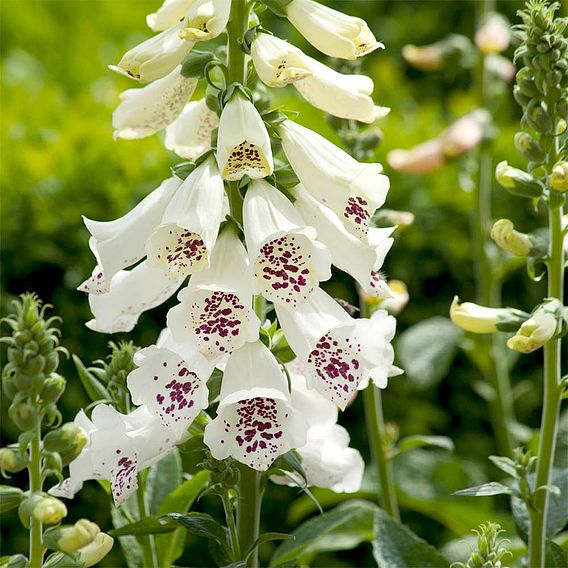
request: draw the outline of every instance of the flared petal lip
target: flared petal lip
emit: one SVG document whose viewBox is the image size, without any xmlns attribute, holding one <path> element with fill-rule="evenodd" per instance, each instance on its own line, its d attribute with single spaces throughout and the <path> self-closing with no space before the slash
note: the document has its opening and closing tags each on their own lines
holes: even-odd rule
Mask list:
<svg viewBox="0 0 568 568">
<path fill-rule="evenodd" d="M 220 401 L 219 406 L 222 407 L 236 403 L 245 400 L 256 398 L 265 398 L 285 401 L 289 406 L 290 402 L 289 396 L 288 396 L 278 388 L 254 388 L 252 389 L 246 389 L 235 391 Z"/>
</svg>

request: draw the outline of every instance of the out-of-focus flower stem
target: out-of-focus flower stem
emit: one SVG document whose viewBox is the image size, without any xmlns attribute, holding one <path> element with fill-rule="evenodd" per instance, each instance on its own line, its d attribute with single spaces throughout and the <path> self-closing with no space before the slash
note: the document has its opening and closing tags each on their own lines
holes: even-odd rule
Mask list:
<svg viewBox="0 0 568 568">
<path fill-rule="evenodd" d="M 33 437 L 30 444 L 30 461 L 28 467 L 31 494 L 41 493 L 42 489 L 41 452 L 41 418 L 38 417 Z M 42 540 L 42 524 L 40 520 L 36 519 L 34 515 L 31 515 L 30 522 L 30 560 L 29 564 L 30 568 L 41 568 L 43 564 L 43 559 L 45 550 Z"/>
<path fill-rule="evenodd" d="M 139 537 L 139 542 L 141 547 L 144 560 L 144 566 L 147 568 L 159 568 L 159 564 L 156 550 L 154 537 L 151 535 L 143 535 Z M 145 497 L 145 476 L 141 474 L 138 474 L 138 487 L 136 492 L 139 518 L 142 520 L 148 516 Z"/>
</svg>

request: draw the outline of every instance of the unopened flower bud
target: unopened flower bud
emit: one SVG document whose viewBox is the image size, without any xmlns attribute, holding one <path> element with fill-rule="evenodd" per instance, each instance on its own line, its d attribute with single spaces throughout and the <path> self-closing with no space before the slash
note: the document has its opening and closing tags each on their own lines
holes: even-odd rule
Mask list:
<svg viewBox="0 0 568 568">
<path fill-rule="evenodd" d="M 28 400 L 18 400 L 17 396 L 10 406 L 8 412 L 11 419 L 18 427 L 21 431 L 28 431 L 35 428 L 39 419 L 39 413 L 37 408 Z"/>
<path fill-rule="evenodd" d="M 95 540 L 96 536 L 100 533 L 100 529 L 98 525 L 86 519 L 81 519 L 73 525 L 66 525 L 45 531 L 43 538 L 44 543 L 48 548 L 66 553 L 72 553 L 88 545 Z"/>
<path fill-rule="evenodd" d="M 502 161 L 497 165 L 495 174 L 497 182 L 512 194 L 528 198 L 539 197 L 542 193 L 542 187 L 538 181 L 533 178 L 530 174 L 520 169 L 509 166 L 506 161 Z"/>
<path fill-rule="evenodd" d="M 0 469 L 10 473 L 16 473 L 26 468 L 27 462 L 20 452 L 19 448 L 0 448 Z"/>
<path fill-rule="evenodd" d="M 67 514 L 67 509 L 64 503 L 55 497 L 47 496 L 44 497 L 36 503 L 32 511 L 34 518 L 45 524 L 55 524 L 61 521 Z"/>
<path fill-rule="evenodd" d="M 478 110 L 468 114 L 455 121 L 440 137 L 440 141 L 444 155 L 450 157 L 457 157 L 465 154 L 473 149 L 482 141 L 484 134 L 484 127 L 489 121 L 489 117 L 485 111 Z"/>
<path fill-rule="evenodd" d="M 536 141 L 528 134 L 524 132 L 519 132 L 515 134 L 514 141 L 517 151 L 530 161 L 537 162 L 543 162 L 546 156 L 544 152 L 537 141 Z"/>
<path fill-rule="evenodd" d="M 95 537 L 92 542 L 79 550 L 79 559 L 86 568 L 96 565 L 99 562 L 109 553 L 113 546 L 114 540 L 110 535 L 100 532 Z"/>
<path fill-rule="evenodd" d="M 60 427 L 46 434 L 44 438 L 44 445 L 45 449 L 51 452 L 60 452 L 68 450 L 72 448 L 78 454 L 87 442 L 87 434 L 82 428 L 74 423 L 67 423 Z"/>
<path fill-rule="evenodd" d="M 562 193 L 568 191 L 568 162 L 561 161 L 563 162 L 557 162 L 553 167 L 552 172 L 549 177 L 549 182 L 550 186 L 554 191 Z"/>
<path fill-rule="evenodd" d="M 442 68 L 444 62 L 443 55 L 443 50 L 439 43 L 420 47 L 413 45 L 405 45 L 402 49 L 402 54 L 405 60 L 412 66 L 423 71 L 434 71 Z"/>
<path fill-rule="evenodd" d="M 505 18 L 498 14 L 494 13 L 490 13 L 485 18 L 481 26 L 476 32 L 474 40 L 478 48 L 484 53 L 499 53 L 506 50 L 509 46 L 511 38 L 511 32 L 509 24 Z"/>
<path fill-rule="evenodd" d="M 19 505 L 25 497 L 24 493 L 20 488 L 10 486 L 0 485 L 0 514 L 11 510 L 19 506 Z"/>
<path fill-rule="evenodd" d="M 384 309 L 393 315 L 397 315 L 407 306 L 409 299 L 409 293 L 406 284 L 400 280 L 391 280 L 387 283 L 393 297 L 387 298 L 377 298 L 379 301 L 378 309 Z"/>
<path fill-rule="evenodd" d="M 13 376 L 6 374 L 2 379 L 2 390 L 7 399 L 12 400 L 16 395 L 18 391 L 15 381 Z"/>
<path fill-rule="evenodd" d="M 532 101 L 525 115 L 530 126 L 538 132 L 545 134 L 551 132 L 553 128 L 553 122 L 549 114 L 540 101 Z"/>
<path fill-rule="evenodd" d="M 531 235 L 516 231 L 512 222 L 508 219 L 500 219 L 494 225 L 491 231 L 491 237 L 501 249 L 517 256 L 533 256 L 542 257 L 546 255 L 547 251 L 546 243 Z"/>
<path fill-rule="evenodd" d="M 455 296 L 451 305 L 450 312 L 450 317 L 454 324 L 466 331 L 482 334 L 493 333 L 498 331 L 497 324 L 500 320 L 500 318 L 505 310 L 501 309 L 485 307 L 469 302 L 459 303 L 459 296 Z"/>
<path fill-rule="evenodd" d="M 373 217 L 373 226 L 382 227 L 391 227 L 396 225 L 398 231 L 401 231 L 412 225 L 415 219 L 415 215 L 413 213 L 406 211 L 402 211 L 380 208 Z"/>
<path fill-rule="evenodd" d="M 473 45 L 467 37 L 457 34 L 450 34 L 449 36 L 433 44 L 419 47 L 412 45 L 403 46 L 402 54 L 409 64 L 418 69 L 425 71 L 433 71 L 445 68 L 460 68 L 464 69 L 469 68 L 474 64 L 475 58 L 475 50 Z"/>
<path fill-rule="evenodd" d="M 392 168 L 398 171 L 415 174 L 422 174 L 429 173 L 438 169 L 444 164 L 444 158 L 441 145 L 439 139 L 433 139 L 407 150 L 399 149 L 391 151 L 387 155 L 387 161 Z"/>
<path fill-rule="evenodd" d="M 63 393 L 65 389 L 66 383 L 65 379 L 59 375 L 54 373 L 44 381 L 43 388 L 41 392 L 41 398 L 43 402 L 57 402 L 57 401 Z"/>
</svg>

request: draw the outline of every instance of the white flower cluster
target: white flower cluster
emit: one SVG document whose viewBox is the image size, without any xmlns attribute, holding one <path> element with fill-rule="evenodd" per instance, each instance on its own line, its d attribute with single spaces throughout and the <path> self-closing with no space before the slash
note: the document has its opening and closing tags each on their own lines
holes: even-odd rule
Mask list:
<svg viewBox="0 0 568 568">
<path fill-rule="evenodd" d="M 126 215 L 109 223 L 85 219 L 97 267 L 79 289 L 87 292 L 94 317 L 87 325 L 94 330 L 106 333 L 132 331 L 141 313 L 167 300 L 190 278 L 167 317 L 167 327 L 156 344 L 139 351 L 134 358 L 138 368 L 128 376 L 128 387 L 137 410 L 125 416 L 102 404 L 94 409 L 91 421 L 82 413 L 76 418 L 89 434 L 89 445 L 71 467 L 71 477 L 55 490 L 71 496 L 87 478 L 109 478 L 117 503 L 134 491 L 137 473 L 184 440 L 189 425 L 208 404 L 207 381 L 216 366 L 224 371 L 216 417 L 205 426 L 204 441 L 218 460 L 229 456 L 257 470 L 266 471 L 279 455 L 297 448 L 310 483 L 340 491 L 357 491 L 364 467 L 359 452 L 349 448 L 348 432 L 336 424 L 337 414 L 371 378 L 378 387 L 386 386 L 388 377 L 399 374 L 390 342 L 395 332 L 395 319 L 380 310 L 370 318 L 354 319 L 318 285 L 331 277 L 331 263 L 351 274 L 367 294 L 386 297 L 390 292 L 378 272 L 392 243 L 393 228 L 377 229 L 369 225 L 374 212 L 385 200 L 390 184 L 379 163 L 361 163 L 316 133 L 288 119 L 274 126 L 284 154 L 301 183 L 284 194 L 273 180 L 274 161 L 270 137 L 263 118 L 241 88 L 230 89 L 219 117 L 202 100 L 188 102 L 199 80 L 181 74 L 183 60 L 195 43 L 211 39 L 225 31 L 231 8 L 231 0 L 166 0 L 157 12 L 148 16 L 148 25 L 160 34 L 127 52 L 115 69 L 150 85 L 125 92 L 113 118 L 117 137 L 138 138 L 166 128 L 165 146 L 187 159 L 203 158 L 184 180 L 171 176 Z M 292 84 L 314 106 L 337 116 L 369 123 L 388 112 L 371 101 L 373 83 L 369 77 L 341 75 L 282 40 L 260 30 L 250 44 L 250 58 L 259 78 L 271 88 Z M 381 47 L 363 20 L 347 16 L 311 0 L 293 0 L 284 6 L 289 20 L 308 41 L 325 54 L 350 60 Z M 285 372 L 292 378 L 289 387 L 283 366 L 260 339 L 261 322 L 253 309 L 255 295 L 272 302 L 283 333 L 297 357 Z M 229 211 L 225 188 L 228 182 L 240 182 L 243 227 L 225 217 Z M 217 144 L 211 151 L 211 132 L 217 128 Z"/>
</svg>

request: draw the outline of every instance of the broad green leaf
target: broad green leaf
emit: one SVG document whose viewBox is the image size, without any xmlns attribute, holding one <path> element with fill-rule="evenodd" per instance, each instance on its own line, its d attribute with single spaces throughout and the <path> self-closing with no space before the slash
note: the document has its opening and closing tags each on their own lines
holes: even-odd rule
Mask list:
<svg viewBox="0 0 568 568">
<path fill-rule="evenodd" d="M 171 492 L 181 485 L 182 481 L 182 470 L 181 459 L 177 449 L 160 460 L 150 468 L 146 480 L 146 485 L 145 496 L 149 513 L 153 515 L 157 514 L 162 503 Z"/>
<path fill-rule="evenodd" d="M 105 400 L 111 400 L 110 394 L 105 387 L 102 382 L 98 379 L 85 367 L 80 358 L 73 354 L 72 357 L 80 380 L 88 396 L 91 400 L 93 402 Z"/>
<path fill-rule="evenodd" d="M 370 542 L 373 537 L 374 514 L 378 508 L 375 504 L 360 500 L 351 500 L 333 509 L 307 521 L 292 533 L 293 540 L 288 540 L 281 544 L 274 553 L 270 562 L 270 566 L 281 566 L 293 560 L 300 562 L 313 558 L 317 553 L 325 551 L 346 550 L 354 548 L 363 542 Z"/>
<path fill-rule="evenodd" d="M 546 540 L 545 560 L 545 564 L 547 568 L 568 568 L 568 552 L 558 544 L 551 540 Z"/>
<path fill-rule="evenodd" d="M 130 497 L 118 508 L 111 505 L 110 509 L 113 526 L 118 529 L 135 521 L 138 517 L 138 508 L 136 496 L 134 495 Z M 128 568 L 138 568 L 143 565 L 143 554 L 140 544 L 135 536 L 124 536 L 119 538 L 119 543 Z M 111 491 L 109 482 L 105 480 L 99 480 L 99 485 L 101 485 L 110 498 Z"/>
<path fill-rule="evenodd" d="M 559 418 L 556 445 L 554 467 L 560 469 L 568 468 L 568 408 L 561 413 Z"/>
<path fill-rule="evenodd" d="M 457 352 L 458 344 L 463 335 L 463 331 L 452 323 L 448 318 L 437 316 L 425 320 L 411 327 L 401 334 L 397 344 L 397 351 L 401 366 L 405 371 L 405 375 L 412 385 L 419 389 L 427 389 L 435 385 L 446 376 Z"/>
<path fill-rule="evenodd" d="M 137 522 L 127 524 L 119 528 L 114 529 L 109 532 L 110 535 L 114 537 L 136 535 L 148 535 L 172 532 L 176 527 L 175 523 L 167 518 L 160 518 L 152 516 L 149 516 Z"/>
<path fill-rule="evenodd" d="M 490 496 L 504 494 L 512 494 L 512 489 L 500 483 L 496 482 L 490 482 L 485 484 L 478 486 L 465 489 L 454 492 L 453 495 L 460 496 Z"/>
<path fill-rule="evenodd" d="M 286 533 L 271 532 L 263 534 L 259 536 L 253 544 L 247 551 L 246 557 L 248 558 L 254 551 L 258 547 L 265 543 L 278 540 L 286 540 L 295 538 L 291 535 Z"/>
<path fill-rule="evenodd" d="M 495 466 L 513 478 L 518 479 L 518 475 L 515 466 L 515 464 L 510 458 L 502 456 L 496 456 L 490 455 L 489 459 Z"/>
<path fill-rule="evenodd" d="M 161 518 L 166 519 L 176 522 L 184 527 L 194 535 L 213 540 L 219 544 L 224 548 L 227 548 L 228 538 L 228 533 L 227 529 L 214 520 L 210 515 L 203 513 L 190 513 L 185 515 L 174 513 L 170 513 Z"/>
<path fill-rule="evenodd" d="M 454 451 L 454 446 L 453 442 L 450 438 L 443 436 L 421 436 L 418 435 L 414 436 L 410 436 L 406 437 L 399 442 L 397 448 L 399 454 L 415 448 L 424 447 L 436 447 L 445 449 L 449 451 Z"/>
<path fill-rule="evenodd" d="M 375 559 L 381 568 L 445 568 L 448 564 L 447 560 L 434 548 L 406 527 L 396 522 L 383 510 L 377 509 L 375 513 L 373 552 Z"/>
<path fill-rule="evenodd" d="M 217 402 L 220 393 L 221 385 L 223 377 L 223 372 L 216 368 L 215 368 L 212 374 L 207 382 L 207 386 L 209 394 L 209 406 Z"/>
</svg>

